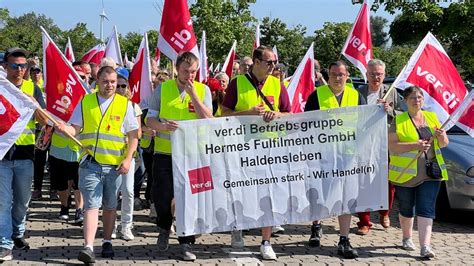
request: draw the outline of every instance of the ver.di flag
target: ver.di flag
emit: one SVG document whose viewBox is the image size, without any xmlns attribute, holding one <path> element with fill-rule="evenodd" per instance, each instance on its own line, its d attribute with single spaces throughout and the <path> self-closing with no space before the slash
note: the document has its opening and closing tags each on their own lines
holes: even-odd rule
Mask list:
<svg viewBox="0 0 474 266">
<path fill-rule="evenodd" d="M 314 46 L 313 42 L 308 49 L 303 59 L 294 73 L 288 86 L 288 92 L 292 108 L 291 111 L 295 113 L 303 112 L 305 107 L 306 102 L 309 96 L 314 90 L 314 82 L 315 78 L 314 67 Z"/>
<path fill-rule="evenodd" d="M 230 80 L 233 76 L 232 75 L 232 70 L 235 58 L 236 53 L 236 49 L 237 41 L 234 40 L 234 42 L 223 65 L 221 71 L 227 74 Z"/>
<path fill-rule="evenodd" d="M 354 24 L 349 34 L 341 53 L 354 65 L 359 69 L 364 79 L 367 80 L 366 75 L 368 62 L 373 58 L 372 49 L 371 33 L 370 24 L 370 11 L 366 0 L 364 0 L 358 15 Z"/>
<path fill-rule="evenodd" d="M 43 57 L 46 103 L 46 108 L 50 113 L 64 121 L 68 121 L 76 105 L 80 102 L 82 98 L 87 92 L 82 83 L 82 81 L 77 73 L 73 68 L 71 64 L 61 52 L 47 33 L 44 28 L 41 27 L 42 32 L 43 50 L 44 59 Z"/>
<path fill-rule="evenodd" d="M 200 55 L 199 70 L 196 76 L 196 80 L 204 83 L 207 81 L 209 73 L 208 66 L 207 58 L 206 43 L 206 38 L 205 31 L 203 31 L 202 34 L 201 44 L 199 49 Z"/>
<path fill-rule="evenodd" d="M 118 37 L 117 30 L 116 26 L 114 26 L 111 34 L 109 38 L 108 39 L 105 50 L 105 54 L 104 57 L 109 57 L 113 59 L 119 65 L 123 65 L 123 63 L 121 55 L 121 51 Z"/>
<path fill-rule="evenodd" d="M 132 95 L 131 100 L 133 102 L 139 104 L 142 109 L 146 109 L 148 106 L 148 100 L 151 96 L 152 91 L 151 72 L 147 33 L 145 32 L 142 39 L 137 55 L 135 63 L 130 74 L 129 83 Z"/>
<path fill-rule="evenodd" d="M 90 63 L 94 63 L 97 65 L 99 65 L 101 61 L 105 54 L 105 45 L 101 43 L 95 46 L 85 53 L 81 59 L 82 62 Z"/>
<path fill-rule="evenodd" d="M 197 43 L 192 24 L 192 21 L 186 0 L 164 0 L 164 4 L 160 29 L 157 46 L 161 52 L 173 61 L 176 61 L 178 54 L 185 51 L 189 51 L 199 57 L 199 53 Z"/>
<path fill-rule="evenodd" d="M 26 126 L 31 119 L 35 111 L 39 106 L 34 102 L 20 90 L 4 77 L 0 75 L 0 155 L 0 160 L 2 160 L 5 155 L 12 146 L 23 131 L 26 130 Z"/>
<path fill-rule="evenodd" d="M 68 36 L 68 41 L 65 49 L 65 53 L 64 54 L 68 61 L 72 62 L 71 63 L 75 61 L 75 59 L 71 42 L 70 38 Z"/>
<path fill-rule="evenodd" d="M 397 88 L 404 89 L 410 86 L 417 86 L 423 89 L 424 95 L 424 109 L 436 113 L 441 123 L 444 123 L 448 118 L 460 105 L 467 94 L 467 90 L 456 68 L 443 48 L 434 35 L 429 32 L 422 41 L 403 70 L 399 75 L 393 85 Z M 459 119 L 468 125 L 474 125 L 474 117 L 472 113 L 467 116 L 460 117 Z"/>
<path fill-rule="evenodd" d="M 254 38 L 253 49 L 254 50 L 260 46 L 260 23 L 257 23 L 256 28 L 255 34 Z"/>
</svg>

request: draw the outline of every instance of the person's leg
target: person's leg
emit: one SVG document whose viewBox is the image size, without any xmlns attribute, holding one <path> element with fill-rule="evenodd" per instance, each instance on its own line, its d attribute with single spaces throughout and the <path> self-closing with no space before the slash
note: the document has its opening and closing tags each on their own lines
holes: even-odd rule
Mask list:
<svg viewBox="0 0 474 266">
<path fill-rule="evenodd" d="M 45 150 L 35 149 L 34 154 L 35 159 L 34 162 L 34 182 L 33 186 L 35 191 L 37 191 L 41 192 L 44 178 L 44 169 L 46 164 L 47 154 L 47 150 Z"/>
<path fill-rule="evenodd" d="M 400 226 L 402 230 L 402 247 L 407 250 L 413 250 L 417 248 L 414 245 L 412 240 L 413 230 L 414 213 L 415 201 L 415 189 L 407 187 L 395 186 L 396 188 L 395 196 L 399 204 L 399 216 Z"/>
<path fill-rule="evenodd" d="M 12 185 L 13 175 L 14 175 L 13 168 L 13 161 L 4 160 L 0 160 L 0 221 L 0 248 L 11 250 L 13 249 L 13 242 L 11 238 L 13 233 L 12 226 L 12 214 L 11 210 L 13 197 Z"/>
<path fill-rule="evenodd" d="M 83 229 L 84 233 L 85 246 L 89 247 L 93 247 L 94 243 L 95 236 L 97 231 L 98 224 L 99 210 L 98 208 L 94 208 L 92 209 L 86 209 L 84 212 L 84 224 Z"/>
<path fill-rule="evenodd" d="M 395 196 L 395 186 L 389 182 L 388 189 L 389 189 L 388 194 L 388 209 L 386 210 L 380 210 L 379 213 L 381 217 L 381 220 L 383 217 L 387 217 L 389 215 L 392 208 Z"/>
<path fill-rule="evenodd" d="M 423 248 L 431 249 L 430 248 L 433 220 L 435 217 L 436 200 L 439 190 L 440 186 L 440 182 L 436 181 L 426 181 L 417 187 L 416 192 L 416 211 L 418 228 L 419 236 L 419 241 L 423 253 Z"/>
<path fill-rule="evenodd" d="M 149 201 L 153 201 L 152 192 L 151 192 L 153 185 L 153 164 L 154 160 L 153 153 L 145 152 L 142 153 L 143 157 L 147 181 L 147 186 L 145 192 L 145 199 Z"/>
<path fill-rule="evenodd" d="M 33 179 L 33 162 L 30 160 L 14 160 L 13 163 L 13 172 L 14 172 L 12 185 L 13 191 L 12 219 L 13 229 L 12 239 L 19 239 L 23 238 L 25 230 L 25 225 L 27 212 L 30 199 L 31 195 L 31 187 Z"/>
<path fill-rule="evenodd" d="M 104 187 L 103 188 L 103 210 L 104 236 L 104 240 L 111 240 L 112 233 L 115 226 L 116 216 L 117 201 L 118 195 L 119 190 L 122 183 L 122 175 L 118 175 L 114 167 L 107 166 L 102 166 L 103 172 Z M 131 166 L 129 171 L 133 171 Z"/>
<path fill-rule="evenodd" d="M 153 170 L 154 179 L 153 186 L 153 199 L 157 213 L 157 224 L 159 228 L 166 230 L 170 230 L 172 222 L 171 202 L 173 198 L 173 186 L 171 156 L 156 154 L 155 159 Z"/>
<path fill-rule="evenodd" d="M 61 204 L 61 208 L 59 216 L 60 219 L 68 220 L 69 216 L 69 205 L 68 200 L 70 192 L 69 187 L 68 180 L 69 176 L 69 171 L 67 162 L 63 160 L 55 158 L 54 156 L 49 156 L 49 165 L 50 175 L 51 189 L 58 190 L 59 199 Z"/>
<path fill-rule="evenodd" d="M 364 235 L 368 234 L 370 229 L 372 225 L 370 221 L 370 212 L 361 212 L 357 213 L 360 221 L 357 224 L 358 227 L 357 232 L 358 235 Z"/>
<path fill-rule="evenodd" d="M 133 222 L 134 200 L 134 193 L 133 189 L 134 183 L 134 178 L 135 160 L 131 160 L 130 169 L 128 173 L 121 176 L 122 180 L 120 188 L 122 197 L 121 208 L 121 225 L 122 229 L 131 227 Z"/>
</svg>

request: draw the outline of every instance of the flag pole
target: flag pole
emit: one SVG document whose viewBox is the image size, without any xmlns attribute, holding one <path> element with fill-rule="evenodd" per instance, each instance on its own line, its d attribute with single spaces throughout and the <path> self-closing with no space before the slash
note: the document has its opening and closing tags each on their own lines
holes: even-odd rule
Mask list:
<svg viewBox="0 0 474 266">
<path fill-rule="evenodd" d="M 386 101 L 388 97 L 391 93 L 391 91 L 395 88 L 395 84 L 397 83 L 400 78 L 402 74 L 403 73 L 404 73 L 407 66 L 408 65 L 405 65 L 398 76 L 397 77 L 394 81 L 390 86 L 389 88 L 383 97 L 382 100 Z"/>
</svg>

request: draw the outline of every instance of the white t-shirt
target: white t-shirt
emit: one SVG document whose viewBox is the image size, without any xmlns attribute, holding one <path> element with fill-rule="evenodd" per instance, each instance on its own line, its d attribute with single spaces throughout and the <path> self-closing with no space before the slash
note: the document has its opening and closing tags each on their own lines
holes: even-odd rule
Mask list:
<svg viewBox="0 0 474 266">
<path fill-rule="evenodd" d="M 124 121 L 121 128 L 121 133 L 126 134 L 131 131 L 136 130 L 139 128 L 137 120 L 135 115 L 134 108 L 129 100 Z M 69 121 L 70 124 L 78 126 L 83 128 L 82 106 L 82 102 L 77 105 Z M 110 99 L 105 99 L 97 95 L 102 115 L 103 115 L 109 106 L 112 101 L 113 97 L 108 98 Z"/>
</svg>

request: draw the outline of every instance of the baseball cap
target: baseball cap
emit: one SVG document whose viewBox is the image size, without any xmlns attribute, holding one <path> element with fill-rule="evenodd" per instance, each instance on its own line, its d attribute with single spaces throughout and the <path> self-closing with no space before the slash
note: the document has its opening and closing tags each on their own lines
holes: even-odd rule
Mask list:
<svg viewBox="0 0 474 266">
<path fill-rule="evenodd" d="M 37 65 L 35 65 L 31 67 L 30 71 L 38 70 L 41 71 L 41 68 Z"/>
<path fill-rule="evenodd" d="M 124 78 L 126 80 L 128 80 L 129 76 L 129 72 L 127 68 L 123 67 L 117 67 L 115 70 L 118 76 Z"/>
<path fill-rule="evenodd" d="M 22 48 L 18 47 L 14 47 L 6 50 L 4 57 L 4 61 L 6 62 L 9 56 L 16 53 L 20 53 L 21 54 L 25 56 L 23 57 L 28 57 L 29 53 L 28 51 Z"/>
</svg>

